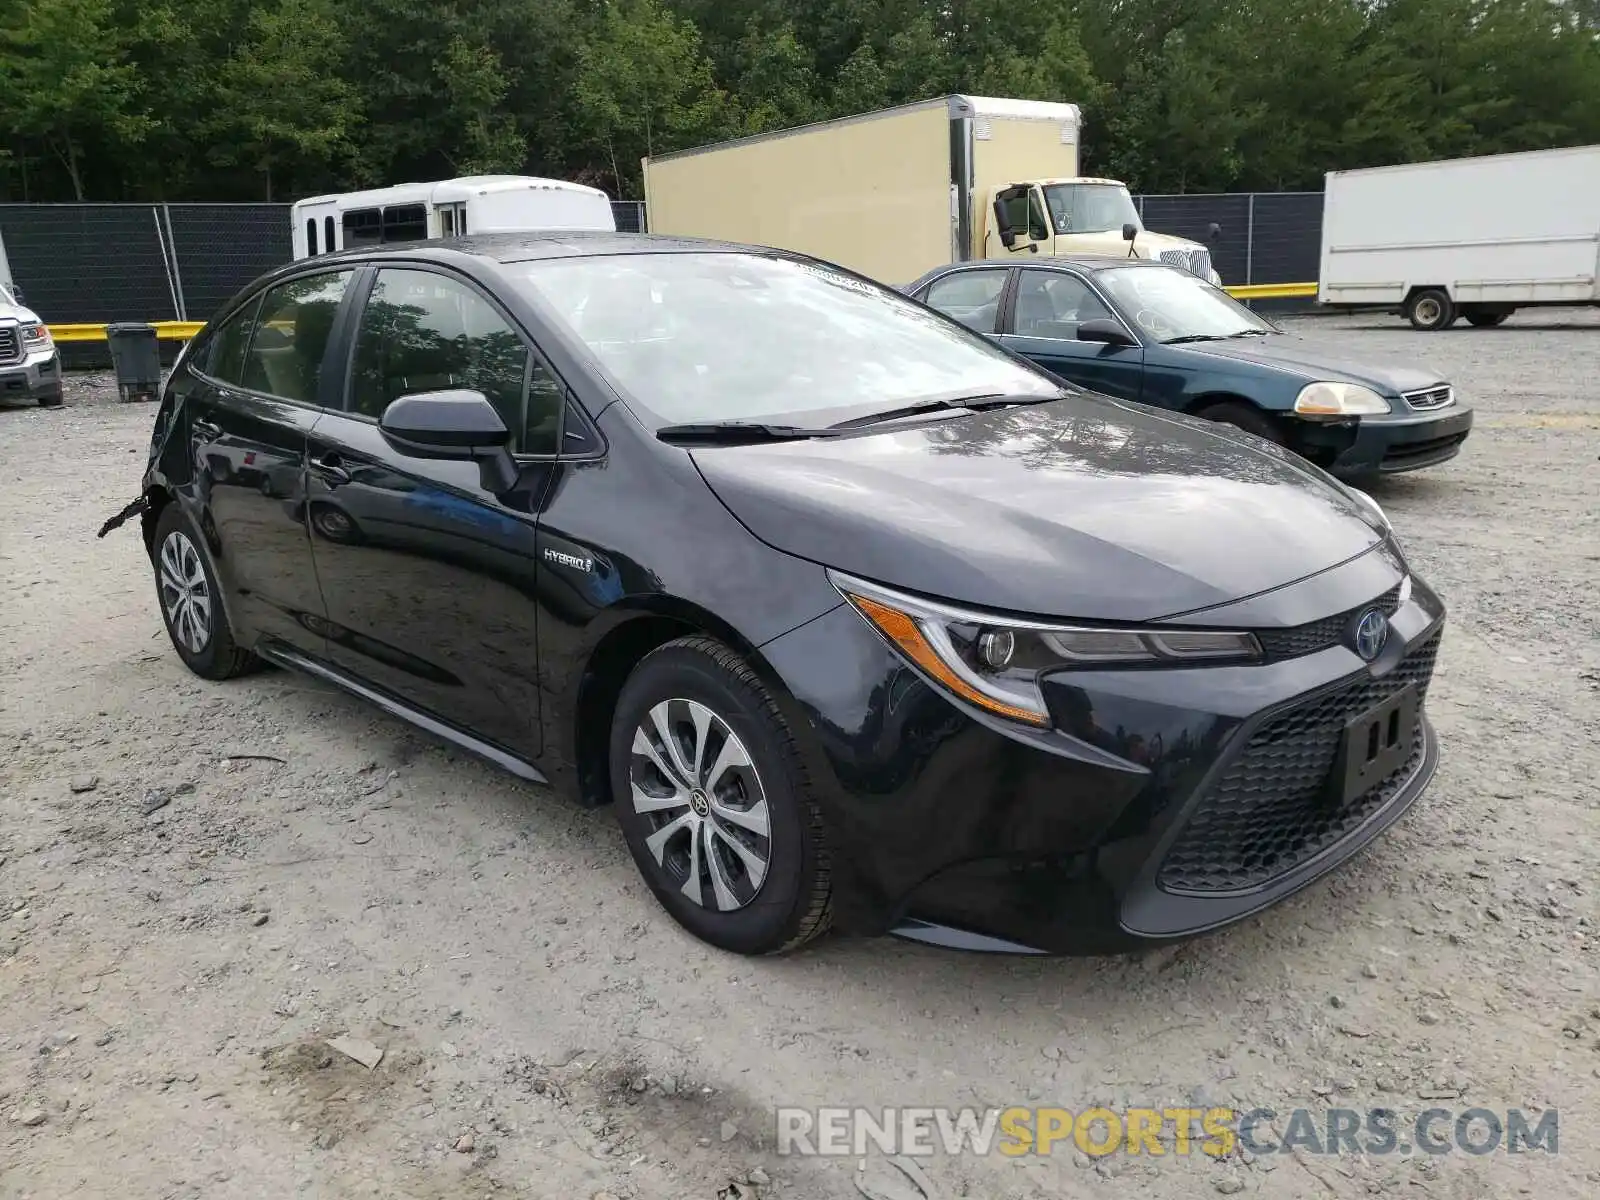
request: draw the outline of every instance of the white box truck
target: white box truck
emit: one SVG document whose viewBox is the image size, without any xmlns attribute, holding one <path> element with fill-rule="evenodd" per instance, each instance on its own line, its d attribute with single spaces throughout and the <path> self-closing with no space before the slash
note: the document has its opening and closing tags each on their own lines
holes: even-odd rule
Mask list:
<svg viewBox="0 0 1600 1200">
<path fill-rule="evenodd" d="M 642 160 L 650 232 L 721 239 L 792 250 L 829 260 L 891 285 L 905 284 L 932 268 L 952 261 L 1082 253 L 1129 255 L 1173 262 L 1217 284 L 1209 250 L 1202 244 L 1146 231 L 1127 189 L 1120 181 L 1079 176 L 1080 109 L 1074 104 L 954 95 Z"/>
<path fill-rule="evenodd" d="M 1445 329 L 1461 316 L 1475 326 L 1498 326 L 1516 309 L 1538 305 L 1595 305 L 1600 302 L 1600 145 L 1335 172 L 1326 175 L 1318 298 L 1321 305 L 1388 309 L 1402 313 L 1418 330 Z"/>
</svg>

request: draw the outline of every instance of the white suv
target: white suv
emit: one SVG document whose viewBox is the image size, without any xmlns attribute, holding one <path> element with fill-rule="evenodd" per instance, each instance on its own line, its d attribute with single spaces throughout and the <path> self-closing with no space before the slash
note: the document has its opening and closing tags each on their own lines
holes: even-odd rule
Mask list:
<svg viewBox="0 0 1600 1200">
<path fill-rule="evenodd" d="M 34 400 L 45 406 L 61 405 L 62 401 L 62 380 L 60 358 L 48 328 L 33 311 L 23 306 L 9 285 L 0 282 L 0 400 Z"/>
</svg>

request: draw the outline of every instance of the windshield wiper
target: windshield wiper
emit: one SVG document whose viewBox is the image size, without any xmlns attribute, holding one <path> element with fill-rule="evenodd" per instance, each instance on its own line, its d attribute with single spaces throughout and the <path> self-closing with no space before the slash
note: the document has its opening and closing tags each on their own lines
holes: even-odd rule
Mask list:
<svg viewBox="0 0 1600 1200">
<path fill-rule="evenodd" d="M 674 445 L 729 445 L 787 441 L 832 436 L 829 429 L 815 429 L 792 425 L 736 421 L 671 424 L 657 429 L 655 435 L 658 440 Z"/>
<path fill-rule="evenodd" d="M 1049 396 L 1020 396 L 1001 393 L 988 393 L 969 396 L 928 400 L 842 421 L 829 426 L 832 431 L 860 427 L 912 416 L 949 410 L 983 411 L 997 408 L 1047 403 L 1064 398 L 1065 393 Z"/>
<path fill-rule="evenodd" d="M 1231 338 L 1236 338 L 1256 336 L 1267 336 L 1280 331 L 1269 329 L 1244 329 L 1228 335 Z"/>
<path fill-rule="evenodd" d="M 1163 343 L 1168 345 L 1221 340 L 1227 340 L 1236 335 L 1226 334 L 1191 334 L 1165 339 Z"/>
</svg>

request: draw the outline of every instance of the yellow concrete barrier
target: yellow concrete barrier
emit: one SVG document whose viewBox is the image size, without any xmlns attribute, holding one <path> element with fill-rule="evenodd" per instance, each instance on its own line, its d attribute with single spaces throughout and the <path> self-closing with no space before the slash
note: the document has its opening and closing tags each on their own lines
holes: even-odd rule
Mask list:
<svg viewBox="0 0 1600 1200">
<path fill-rule="evenodd" d="M 1234 298 L 1242 300 L 1282 299 L 1316 297 L 1319 285 L 1315 282 L 1304 283 L 1263 284 L 1231 286 L 1223 288 Z"/>
<path fill-rule="evenodd" d="M 50 324 L 49 329 L 55 341 L 61 343 L 76 343 L 104 341 L 106 337 L 106 325 L 93 323 Z M 187 340 L 195 336 L 204 326 L 203 322 L 160 321 L 151 323 L 156 330 L 158 338 L 165 340 Z"/>
</svg>

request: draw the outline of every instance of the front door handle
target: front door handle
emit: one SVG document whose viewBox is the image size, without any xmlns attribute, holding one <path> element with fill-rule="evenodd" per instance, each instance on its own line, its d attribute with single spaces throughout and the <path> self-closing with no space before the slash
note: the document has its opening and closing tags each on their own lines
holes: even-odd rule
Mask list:
<svg viewBox="0 0 1600 1200">
<path fill-rule="evenodd" d="M 331 486 L 350 483 L 353 476 L 343 465 L 340 456 L 333 451 L 311 461 L 310 466 L 315 473 Z"/>
</svg>

